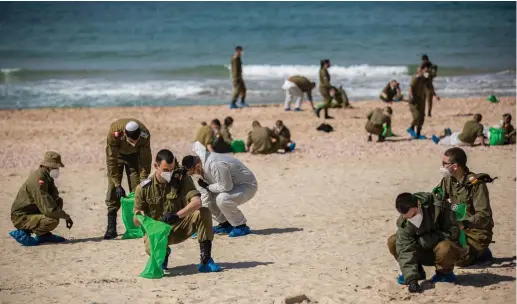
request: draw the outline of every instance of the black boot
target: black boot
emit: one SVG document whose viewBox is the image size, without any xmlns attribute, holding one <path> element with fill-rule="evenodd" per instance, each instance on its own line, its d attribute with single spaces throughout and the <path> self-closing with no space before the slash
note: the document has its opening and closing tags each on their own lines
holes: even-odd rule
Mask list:
<svg viewBox="0 0 517 304">
<path fill-rule="evenodd" d="M 208 264 L 208 263 L 211 258 L 212 241 L 207 240 L 199 243 L 200 247 L 200 261 L 202 265 L 204 265 Z"/>
<path fill-rule="evenodd" d="M 369 142 L 373 141 L 372 140 L 372 136 L 373 135 L 369 134 L 367 140 Z"/>
<path fill-rule="evenodd" d="M 334 117 L 329 116 L 328 113 L 328 108 L 324 108 L 325 117 L 323 118 L 328 119 L 334 119 Z"/>
<path fill-rule="evenodd" d="M 385 137 L 381 135 L 379 135 L 378 138 L 377 142 L 384 142 L 385 141 Z"/>
<path fill-rule="evenodd" d="M 420 139 L 421 133 L 421 127 L 417 127 L 416 135 L 416 139 Z"/>
<path fill-rule="evenodd" d="M 118 234 L 117 235 L 117 230 L 116 228 L 117 224 L 116 219 L 117 221 L 117 213 L 112 211 L 111 211 L 109 212 L 108 213 L 108 223 L 106 232 L 104 236 L 104 239 L 107 240 L 116 238 Z"/>
<path fill-rule="evenodd" d="M 323 108 L 318 108 L 318 110 L 317 108 L 315 112 L 317 117 L 319 118 L 320 117 L 320 113 L 322 109 Z"/>
</svg>

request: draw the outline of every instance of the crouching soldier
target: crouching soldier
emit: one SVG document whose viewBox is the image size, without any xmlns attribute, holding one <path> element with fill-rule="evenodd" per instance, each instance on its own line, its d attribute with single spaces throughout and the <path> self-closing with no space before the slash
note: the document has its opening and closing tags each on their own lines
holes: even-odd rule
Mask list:
<svg viewBox="0 0 517 304">
<path fill-rule="evenodd" d="M 183 173 L 176 159 L 171 151 L 165 149 L 158 152 L 154 165 L 157 172 L 137 186 L 135 194 L 134 213 L 143 215 L 168 224 L 172 226 L 168 239 L 168 244 L 177 244 L 183 242 L 197 232 L 199 242 L 201 262 L 198 266 L 198 272 L 216 272 L 222 270 L 211 258 L 212 241 L 214 236 L 212 228 L 212 217 L 209 209 L 202 207 L 200 194 L 196 189 L 191 178 Z M 146 252 L 150 255 L 150 241 L 146 234 L 144 240 Z M 168 260 L 171 251 L 167 247 L 167 254 L 162 266 L 163 270 L 167 268 Z M 140 222 L 135 218 L 135 225 L 140 226 Z"/>
<path fill-rule="evenodd" d="M 423 266 L 436 266 L 436 273 L 432 278 L 432 282 L 454 282 L 456 279 L 453 271 L 455 263 L 468 253 L 467 249 L 462 248 L 457 242 L 459 231 L 451 209 L 444 204 L 435 203 L 433 193 L 401 193 L 396 200 L 396 209 L 401 214 L 397 222 L 398 229 L 396 234 L 389 237 L 388 246 L 390 252 L 398 262 L 402 273 L 398 278 L 398 284 L 408 285 L 408 291 L 414 293 L 422 291 L 417 280 L 424 280 L 426 276 Z"/>
<path fill-rule="evenodd" d="M 63 201 L 53 180 L 59 177 L 59 168 L 65 167 L 61 161 L 61 157 L 57 152 L 50 151 L 45 153 L 44 159 L 41 163 L 39 168 L 31 173 L 19 191 L 12 206 L 11 213 L 11 219 L 14 226 L 17 230 L 12 231 L 10 234 L 16 241 L 25 246 L 33 246 L 48 242 L 56 243 L 66 241 L 63 237 L 51 233 L 56 229 L 61 219 L 65 219 L 67 228 L 71 228 L 73 224 L 71 217 L 63 210 Z M 35 237 L 30 237 L 33 232 Z"/>
</svg>

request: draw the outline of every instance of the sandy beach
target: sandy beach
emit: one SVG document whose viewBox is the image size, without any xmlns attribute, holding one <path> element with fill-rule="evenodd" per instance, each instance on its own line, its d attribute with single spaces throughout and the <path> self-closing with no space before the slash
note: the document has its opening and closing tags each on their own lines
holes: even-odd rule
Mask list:
<svg viewBox="0 0 517 304">
<path fill-rule="evenodd" d="M 306 111 L 300 113 L 284 112 L 281 105 L 257 106 L 241 110 L 230 111 L 227 106 L 207 107 L 156 107 L 11 110 L 0 111 L 0 182 L 2 186 L 0 193 L 0 253 L 3 258 L 0 268 L 0 303 L 282 303 L 286 297 L 304 294 L 315 303 L 516 303 L 515 268 L 507 261 L 482 269 L 456 269 L 457 285 L 423 283 L 425 292 L 411 296 L 405 287 L 397 284 L 398 266 L 387 250 L 386 239 L 396 231 L 395 197 L 401 192 L 430 191 L 440 180 L 439 168 L 444 147 L 435 145 L 431 140 L 411 141 L 406 131 L 411 119 L 407 103 L 394 104 L 393 132 L 400 135 L 381 144 L 366 141 L 365 117 L 372 108 L 384 106 L 379 102 L 357 102 L 351 110 L 330 110 L 335 119 L 329 122 L 336 131 L 329 134 L 315 131 L 320 122 L 304 103 Z M 195 266 L 199 261 L 199 249 L 196 239 L 173 246 L 167 276 L 156 281 L 137 278 L 147 260 L 142 239 L 102 241 L 106 225 L 106 207 L 104 202 L 107 185 L 104 149 L 109 125 L 118 118 L 131 117 L 139 119 L 150 129 L 153 155 L 162 148 L 169 148 L 180 159 L 189 152 L 195 132 L 201 121 L 209 121 L 216 117 L 221 120 L 230 114 L 235 120 L 232 133 L 235 139 L 245 139 L 254 119 L 271 128 L 277 119 L 282 119 L 298 145 L 294 153 L 263 156 L 240 154 L 235 155 L 252 169 L 259 181 L 259 190 L 254 199 L 242 207 L 254 234 L 235 239 L 216 235 L 212 257 L 225 269 L 222 273 L 198 274 Z M 72 240 L 68 243 L 25 248 L 16 243 L 8 234 L 13 228 L 10 218 L 10 210 L 13 199 L 30 171 L 35 169 L 46 150 L 54 150 L 62 155 L 65 166 L 57 183 L 65 204 L 65 209 L 74 219 L 74 227 L 70 232 L 62 222 L 55 232 Z M 466 147 L 469 169 L 499 177 L 489 188 L 495 225 L 492 252 L 501 262 L 515 256 L 516 156 L 515 146 Z M 427 118 L 422 133 L 429 137 L 442 131 L 445 126 L 457 132 L 474 113 L 482 113 L 484 124 L 496 125 L 504 113 L 515 113 L 515 97 L 508 97 L 495 104 L 488 103 L 485 98 L 443 99 L 434 105 L 432 118 Z M 125 232 L 119 213 L 118 234 Z M 428 279 L 435 273 L 433 267 L 426 267 Z"/>
</svg>

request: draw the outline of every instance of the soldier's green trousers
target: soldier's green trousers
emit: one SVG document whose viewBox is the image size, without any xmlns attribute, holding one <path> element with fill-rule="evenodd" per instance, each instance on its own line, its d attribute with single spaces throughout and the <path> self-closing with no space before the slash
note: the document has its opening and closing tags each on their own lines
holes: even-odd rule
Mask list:
<svg viewBox="0 0 517 304">
<path fill-rule="evenodd" d="M 469 229 L 465 231 L 465 233 L 467 239 L 467 243 L 469 247 L 469 252 L 467 256 L 466 256 L 456 263 L 456 265 L 462 267 L 466 267 L 474 264 L 478 258 L 484 254 L 485 250 L 487 250 L 492 240 L 493 233 L 487 231 L 476 229 Z"/>
<path fill-rule="evenodd" d="M 455 263 L 461 258 L 462 253 L 462 249 L 459 245 L 451 241 L 445 240 L 440 242 L 435 246 L 433 250 L 420 250 L 417 254 L 418 263 L 425 266 L 435 266 L 437 270 L 443 273 L 448 273 L 453 271 Z M 388 238 L 387 244 L 390 252 L 397 260 L 396 243 L 396 235 L 393 235 Z"/>
<path fill-rule="evenodd" d="M 324 108 L 327 109 L 330 107 L 332 99 L 330 95 L 330 88 L 321 88 L 320 86 L 319 90 L 324 102 Z"/>
<path fill-rule="evenodd" d="M 427 91 L 426 92 L 425 97 L 428 109 L 428 114 L 431 115 L 433 105 L 434 89 L 435 88 L 429 88 L 425 90 Z"/>
<path fill-rule="evenodd" d="M 419 100 L 417 99 L 415 103 L 416 104 L 409 104 L 410 109 L 412 116 L 412 121 L 411 126 L 422 127 L 424 123 L 425 119 L 425 100 Z"/>
<path fill-rule="evenodd" d="M 208 240 L 213 241 L 214 235 L 212 225 L 212 216 L 208 208 L 203 207 L 186 217 L 182 219 L 177 223 L 173 225 L 168 240 L 168 245 L 181 243 L 197 232 L 197 238 L 200 243 Z M 146 253 L 150 256 L 150 243 L 147 234 L 143 236 Z"/>
<path fill-rule="evenodd" d="M 126 195 L 134 191 L 140 182 L 139 171 L 138 154 L 134 153 L 136 154 L 126 155 L 119 157 L 117 169 L 122 177 L 125 171 L 128 179 L 129 190 L 128 192 L 126 188 Z M 115 185 L 112 180 L 108 172 L 108 188 L 105 202 L 107 206 L 108 212 L 117 212 L 120 208 L 121 205 L 119 200 L 117 198 L 115 189 Z"/>
<path fill-rule="evenodd" d="M 59 219 L 51 218 L 41 214 L 34 214 L 32 215 L 16 216 L 12 216 L 11 219 L 15 227 L 15 228 L 32 232 L 38 235 L 43 235 L 51 232 L 56 229 L 59 224 Z"/>
<path fill-rule="evenodd" d="M 233 80 L 233 88 L 232 101 L 236 101 L 240 95 L 242 101 L 244 101 L 246 96 L 246 88 L 244 80 L 240 79 L 241 80 Z"/>
<path fill-rule="evenodd" d="M 366 131 L 371 134 L 377 135 L 381 135 L 383 132 L 383 126 L 381 125 L 376 125 L 376 126 L 372 124 L 372 123 L 368 121 L 365 126 Z"/>
</svg>

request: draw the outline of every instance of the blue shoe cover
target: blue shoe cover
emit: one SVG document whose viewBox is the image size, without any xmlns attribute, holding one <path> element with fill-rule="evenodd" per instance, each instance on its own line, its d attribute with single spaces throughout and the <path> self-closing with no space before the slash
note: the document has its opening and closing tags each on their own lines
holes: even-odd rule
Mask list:
<svg viewBox="0 0 517 304">
<path fill-rule="evenodd" d="M 238 109 L 239 107 L 237 105 L 231 104 L 229 106 L 230 109 Z"/>
<path fill-rule="evenodd" d="M 39 245 L 39 243 L 36 239 L 32 237 L 27 233 L 23 230 L 13 230 L 8 234 L 20 244 L 23 246 L 35 246 Z"/>
<path fill-rule="evenodd" d="M 166 255 L 164 261 L 161 266 L 163 270 L 167 270 L 168 266 L 168 260 L 171 253 L 171 251 L 170 247 L 167 247 L 166 251 Z"/>
<path fill-rule="evenodd" d="M 432 134 L 432 139 L 435 144 L 438 144 L 440 140 L 437 136 L 433 135 Z"/>
<path fill-rule="evenodd" d="M 285 111 L 288 112 L 286 111 L 291 111 L 291 109 L 290 108 L 287 108 L 283 110 Z"/>
<path fill-rule="evenodd" d="M 206 265 L 198 264 L 198 271 L 202 273 L 215 272 L 219 272 L 222 270 L 220 266 L 216 264 L 212 258 L 211 257 Z"/>
<path fill-rule="evenodd" d="M 397 283 L 401 285 L 405 285 L 405 279 L 403 275 L 404 274 L 400 274 L 397 279 Z"/>
<path fill-rule="evenodd" d="M 427 137 L 422 135 L 419 135 L 421 136 L 417 138 L 415 133 L 415 137 L 414 135 L 413 139 L 418 140 L 423 140 L 427 139 Z"/>
<path fill-rule="evenodd" d="M 230 226 L 228 227 L 213 226 L 213 232 L 216 234 L 229 234 L 234 228 Z"/>
<path fill-rule="evenodd" d="M 51 233 L 48 233 L 48 234 L 37 236 L 34 238 L 40 243 L 47 243 L 45 242 L 52 243 L 58 243 L 65 242 L 66 240 L 65 238 L 58 235 L 55 235 Z"/>
<path fill-rule="evenodd" d="M 288 146 L 289 150 L 289 151 L 293 151 L 295 149 L 296 145 L 296 144 L 297 143 L 293 142 Z"/>
<path fill-rule="evenodd" d="M 413 139 L 414 138 L 416 137 L 416 133 L 413 129 L 409 128 L 408 127 L 407 131 L 410 135 Z"/>
<path fill-rule="evenodd" d="M 245 102 L 241 102 L 240 107 L 248 107 L 250 106 L 246 103 Z"/>
<path fill-rule="evenodd" d="M 197 232 L 195 232 L 191 237 L 191 239 L 197 239 Z"/>
<path fill-rule="evenodd" d="M 244 236 L 248 234 L 250 234 L 251 231 L 249 227 L 247 226 L 243 226 L 245 227 L 237 228 L 238 227 L 233 228 L 229 234 L 229 237 L 237 237 Z"/>
<path fill-rule="evenodd" d="M 456 277 L 453 272 L 446 274 L 438 274 L 438 273 L 433 276 L 431 280 L 434 283 L 439 282 L 452 283 L 456 282 Z"/>
<path fill-rule="evenodd" d="M 294 111 L 295 112 L 303 112 L 303 110 L 299 108 L 295 108 Z"/>
</svg>

